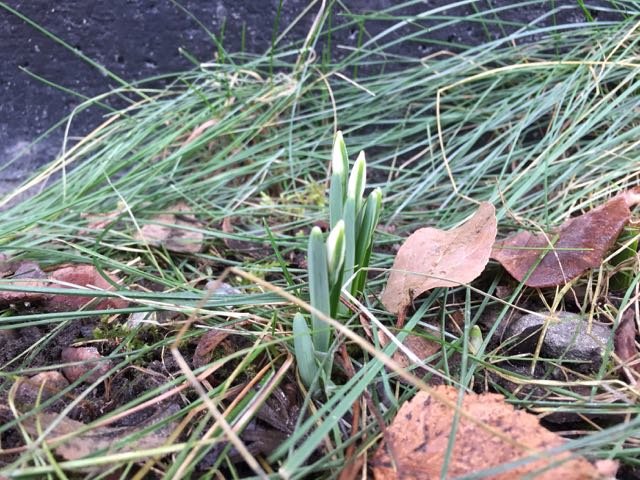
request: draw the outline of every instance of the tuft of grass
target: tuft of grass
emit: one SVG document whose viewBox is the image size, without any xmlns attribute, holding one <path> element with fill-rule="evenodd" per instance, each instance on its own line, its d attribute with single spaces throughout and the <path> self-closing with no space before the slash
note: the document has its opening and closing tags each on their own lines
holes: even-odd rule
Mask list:
<svg viewBox="0 0 640 480">
<path fill-rule="evenodd" d="M 1 472 L 14 477 L 82 473 L 87 467 L 139 477 L 151 470 L 167 478 L 192 474 L 206 454 L 220 451 L 213 465 L 230 478 L 242 477 L 223 442 L 231 437 L 226 425 L 240 433 L 277 386 L 293 379 L 292 332 L 296 330 L 296 311 L 305 306 L 294 294 L 307 277 L 294 255 L 306 249 L 306 232 L 323 217 L 330 200 L 323 196 L 331 180 L 327 167 L 334 133 L 340 128 L 355 148 L 367 151 L 368 185 L 385 188 L 384 204 L 370 262 L 372 273 L 361 300 L 353 304 L 371 325 L 372 340 L 354 320 L 339 326 L 333 347 L 345 346 L 353 372 L 345 370 L 326 399 L 305 397 L 292 433 L 252 473 L 263 478 L 278 473 L 289 478 L 331 478 L 358 454 L 372 454 L 381 431 L 380 418 L 390 422 L 400 404 L 435 373 L 463 390 L 491 388 L 503 392 L 512 403 L 543 415 L 553 412 L 603 416 L 611 426 L 593 425 L 563 446 L 594 458 L 614 458 L 630 466 L 638 466 L 636 440 L 640 433 L 637 391 L 619 379 L 611 361 L 592 377 L 568 381 L 533 378 L 504 371 L 499 364 L 506 356 L 491 343 L 500 322 L 522 303 L 523 288 L 516 288 L 509 299 L 497 299 L 498 277 L 486 285 L 435 291 L 419 302 L 401 332 L 389 328 L 393 320 L 376 301 L 396 246 L 409 232 L 426 225 L 449 228 L 465 218 L 480 200 L 495 203 L 501 230 L 553 225 L 640 181 L 638 99 L 639 80 L 637 3 L 619 0 L 609 7 L 624 19 L 576 25 L 504 22 L 510 10 L 543 3 L 531 0 L 473 11 L 463 20 L 437 8 L 407 15 L 401 4 L 375 13 L 346 15 L 343 24 L 328 24 L 326 11 L 319 11 L 315 29 L 300 44 L 304 51 L 280 47 L 280 37 L 272 39 L 273 48 L 264 56 L 228 53 L 179 75 L 166 89 L 124 82 L 110 94 L 133 99 L 127 109 L 107 113 L 103 124 L 69 148 L 26 184 L 0 201 L 2 205 L 47 181 L 47 188 L 0 213 L 0 249 L 18 259 L 32 259 L 51 266 L 66 262 L 87 263 L 118 273 L 125 282 L 118 293 L 132 301 L 124 310 L 23 314 L 6 310 L 0 319 L 0 331 L 38 326 L 44 336 L 0 366 L 0 394 L 7 396 L 15 378 L 58 366 L 35 361 L 61 341 L 61 334 L 88 318 L 122 322 L 128 314 L 150 312 L 157 330 L 149 343 L 133 343 L 143 327 L 109 346 L 112 374 L 148 367 L 149 357 L 174 365 L 156 385 L 86 425 L 90 432 L 163 396 L 181 404 L 174 418 L 181 426 L 164 446 L 127 452 L 106 451 L 92 458 L 57 461 L 43 437 L 24 437 L 30 448 L 17 451 Z M 178 255 L 136 241 L 139 227 L 179 202 L 187 203 L 199 223 L 185 228 L 202 233 L 207 249 L 195 255 Z M 437 55 L 418 60 L 397 52 L 397 31 L 405 42 L 429 42 L 429 35 L 464 22 L 503 27 L 505 34 L 478 46 L 444 45 Z M 250 343 L 200 368 L 179 361 L 208 329 L 232 328 Z M 431 374 L 402 370 L 388 360 L 412 331 L 440 341 L 442 352 L 422 362 Z M 344 58 L 314 66 L 312 51 L 320 38 L 350 27 L 359 30 L 358 48 L 347 51 Z M 621 311 L 634 300 L 639 279 L 637 263 L 627 268 L 633 276 L 619 304 L 594 305 L 589 313 L 618 322 Z M 205 281 L 222 277 L 241 291 L 227 296 L 203 292 Z M 31 411 L 13 410 L 0 435 L 13 430 L 46 404 Z M 582 283 L 594 297 L 607 280 L 607 265 Z M 103 228 L 89 228 L 87 216 L 115 212 L 114 220 Z M 513 384 L 533 386 L 539 394 L 519 395 L 496 380 L 506 376 Z M 275 245 L 279 253 L 265 251 L 257 259 L 230 241 L 252 246 Z M 207 383 L 205 372 L 226 366 L 230 372 L 218 385 Z M 94 382 L 65 408 L 66 413 L 102 387 Z M 491 311 L 496 317 L 494 326 L 480 338 L 475 328 Z M 348 418 L 357 402 L 366 413 L 353 433 Z M 461 310 L 461 332 L 444 331 L 445 322 Z M 384 328 L 398 340 L 381 349 L 375 334 Z M 536 363 L 570 372 L 571 365 L 540 358 Z M 366 28 L 370 20 L 384 21 L 385 27 L 373 35 Z M 102 103 L 106 96 L 86 100 L 79 110 Z M 234 219 L 234 232 L 222 228 L 224 218 Z M 367 395 L 380 411 L 367 410 Z M 614 424 L 621 415 L 631 420 Z M 391 61 L 401 70 L 386 68 Z"/>
</svg>

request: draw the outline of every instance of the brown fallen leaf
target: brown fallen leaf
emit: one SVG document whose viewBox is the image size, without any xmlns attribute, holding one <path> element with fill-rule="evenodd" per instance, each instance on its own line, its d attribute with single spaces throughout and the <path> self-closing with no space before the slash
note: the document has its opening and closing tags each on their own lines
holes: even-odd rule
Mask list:
<svg viewBox="0 0 640 480">
<path fill-rule="evenodd" d="M 52 397 L 69 385 L 67 379 L 60 373 L 56 371 L 48 371 L 46 372 L 41 372 L 31 377 L 20 377 L 16 379 L 15 394 L 15 400 L 23 409 L 32 408 L 39 403 L 43 403 L 48 399 Z"/>
<path fill-rule="evenodd" d="M 517 280 L 530 287 L 542 288 L 562 285 L 577 277 L 589 269 L 599 267 L 605 254 L 613 245 L 631 216 L 630 207 L 638 203 L 640 199 L 640 189 L 634 189 L 615 197 L 604 204 L 582 215 L 570 219 L 563 223 L 558 230 L 545 235 L 528 232 L 520 232 L 496 243 L 490 257 L 496 260 Z M 535 265 L 535 268 L 525 281 L 526 276 Z M 544 250 L 549 250 L 545 255 Z"/>
<path fill-rule="evenodd" d="M 216 347 L 222 342 L 231 334 L 229 331 L 217 330 L 209 330 L 201 336 L 199 340 L 193 356 L 193 363 L 196 368 L 206 365 L 211 359 L 212 354 Z"/>
<path fill-rule="evenodd" d="M 88 234 L 93 230 L 103 230 L 109 226 L 126 212 L 126 204 L 123 202 L 118 202 L 117 208 L 113 211 L 101 213 L 82 213 L 80 217 L 88 221 L 86 229 L 79 230 L 80 235 L 84 235 Z"/>
<path fill-rule="evenodd" d="M 75 460 L 95 453 L 100 450 L 127 452 L 155 448 L 163 445 L 176 427 L 177 421 L 169 422 L 133 440 L 128 439 L 122 442 L 123 448 L 116 448 L 117 444 L 126 437 L 149 428 L 166 419 L 178 411 L 180 407 L 176 404 L 158 406 L 152 415 L 142 422 L 134 426 L 118 427 L 98 427 L 81 434 L 75 434 L 79 431 L 86 430 L 86 424 L 64 417 L 60 418 L 60 414 L 43 413 L 24 419 L 21 425 L 31 434 L 37 436 L 44 430 L 52 426 L 48 439 L 52 444 L 57 454 L 67 460 Z M 53 442 L 54 439 L 62 436 L 69 437 L 61 443 Z"/>
<path fill-rule="evenodd" d="M 257 258 L 261 259 L 273 252 L 270 247 L 262 243 L 244 240 L 239 240 L 235 238 L 227 237 L 222 240 L 226 246 L 235 253 L 245 255 L 253 258 Z M 221 226 L 222 232 L 233 235 L 235 232 L 231 217 L 228 216 L 223 219 Z"/>
<path fill-rule="evenodd" d="M 455 438 L 455 442 L 449 461 L 446 478 L 457 478 L 521 459 L 561 445 L 565 442 L 560 436 L 541 427 L 537 418 L 506 403 L 500 394 L 465 394 L 461 408 L 470 416 L 501 432 L 514 442 L 508 442 L 473 423 L 464 416 L 460 416 Z M 430 394 L 421 391 L 410 401 L 404 404 L 387 430 L 382 444 L 375 453 L 371 463 L 375 478 L 379 480 L 416 480 L 440 478 L 446 454 L 454 416 L 452 409 L 433 398 Z M 598 478 L 598 471 L 585 459 L 565 452 L 554 455 L 547 455 L 504 472 L 491 475 L 491 480 L 513 480 L 540 471 L 535 478 L 539 480 L 581 480 Z M 458 393 L 455 388 L 448 386 L 434 387 L 435 392 L 453 403 L 457 401 Z"/>
<path fill-rule="evenodd" d="M 616 355 L 619 357 L 624 366 L 631 368 L 640 374 L 640 358 L 635 339 L 637 332 L 634 311 L 629 308 L 623 315 L 621 320 L 615 332 L 614 342 Z M 629 380 L 635 381 L 634 378 Z"/>
<path fill-rule="evenodd" d="M 195 230 L 198 226 L 198 221 L 192 214 L 188 213 L 191 210 L 189 206 L 183 203 L 180 203 L 169 209 L 178 213 L 166 213 L 155 216 L 135 234 L 134 239 L 156 247 L 163 246 L 168 250 L 180 253 L 197 253 L 201 251 L 203 246 L 204 234 L 199 230 Z"/>
<path fill-rule="evenodd" d="M 112 367 L 111 362 L 102 356 L 95 347 L 67 347 L 61 351 L 61 360 L 65 363 L 70 363 L 83 362 L 78 364 L 66 366 L 62 370 L 66 378 L 72 383 L 89 372 L 91 372 L 84 381 L 93 383 L 100 377 L 107 373 Z"/>
<path fill-rule="evenodd" d="M 385 289 L 380 299 L 390 313 L 402 316 L 413 300 L 421 294 L 433 288 L 455 286 L 470 282 L 479 276 L 486 266 L 497 231 L 497 223 L 494 206 L 486 202 L 481 204 L 476 213 L 462 225 L 449 231 L 445 231 L 433 228 L 422 228 L 410 235 L 398 251 Z"/>
<path fill-rule="evenodd" d="M 114 289 L 111 283 L 104 279 L 95 267 L 88 265 L 77 265 L 62 267 L 45 275 L 36 264 L 30 263 L 21 266 L 16 270 L 16 274 L 9 285 L 26 288 L 71 288 L 94 287 L 99 290 L 110 291 Z M 0 291 L 0 307 L 13 306 L 17 309 L 31 308 L 49 312 L 54 311 L 74 311 L 79 309 L 95 298 L 90 295 L 74 295 L 52 294 L 41 292 L 15 291 Z M 118 309 L 128 307 L 128 302 L 124 299 L 112 297 L 99 300 L 95 305 L 95 309 Z M 117 284 L 118 279 L 113 275 L 108 275 L 113 282 Z"/>
<path fill-rule="evenodd" d="M 403 345 L 415 355 L 421 361 L 435 354 L 440 351 L 441 345 L 434 341 L 428 339 L 422 336 L 410 334 L 404 338 Z M 391 356 L 401 367 L 406 368 L 415 365 L 415 362 L 403 351 L 399 349 Z M 392 341 L 380 330 L 379 335 L 380 342 L 382 349 Z"/>
</svg>

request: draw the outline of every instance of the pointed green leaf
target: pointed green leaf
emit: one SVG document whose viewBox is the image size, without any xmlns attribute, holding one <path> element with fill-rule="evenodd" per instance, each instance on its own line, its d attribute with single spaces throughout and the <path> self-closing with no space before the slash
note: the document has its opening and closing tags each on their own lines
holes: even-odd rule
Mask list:
<svg viewBox="0 0 640 480">
<path fill-rule="evenodd" d="M 470 353 L 474 355 L 478 353 L 483 342 L 483 336 L 479 326 L 475 325 L 469 330 L 469 349 Z"/>
<path fill-rule="evenodd" d="M 358 296 L 363 292 L 367 273 L 364 269 L 368 268 L 373 242 L 373 236 L 379 220 L 381 209 L 382 194 L 378 187 L 369 194 L 363 209 L 362 222 L 357 232 L 356 255 L 355 263 L 360 269 L 354 281 L 351 291 L 354 296 Z"/>
<path fill-rule="evenodd" d="M 314 227 L 311 232 L 309 240 L 308 253 L 308 264 L 310 295 L 310 302 L 312 307 L 327 315 L 330 315 L 330 294 L 328 277 L 327 258 L 326 249 L 321 231 L 318 227 Z M 312 314 L 312 336 L 315 349 L 321 352 L 327 352 L 330 340 L 330 333 L 329 326 L 324 323 L 317 315 Z"/>
<path fill-rule="evenodd" d="M 344 220 L 340 219 L 331 231 L 327 240 L 327 249 L 328 269 L 330 286 L 333 286 L 336 282 L 337 277 L 340 275 L 344 263 L 345 255 L 345 225 Z"/>
<path fill-rule="evenodd" d="M 346 190 L 347 177 L 348 171 L 348 155 L 342 132 L 338 131 L 335 136 L 332 153 L 332 174 L 340 177 L 343 194 Z"/>
<path fill-rule="evenodd" d="M 342 218 L 344 205 L 344 198 L 345 192 L 343 182 L 343 177 L 333 174 L 331 178 L 329 194 L 329 206 L 330 228 L 334 228 L 338 221 Z"/>
<path fill-rule="evenodd" d="M 356 262 L 361 267 L 369 266 L 362 261 L 367 255 L 367 251 L 371 249 L 373 239 L 373 235 L 378 223 L 380 215 L 382 194 L 380 189 L 376 188 L 369 195 L 365 203 L 362 220 L 357 236 L 356 257 Z"/>
<path fill-rule="evenodd" d="M 293 320 L 293 329 L 294 351 L 300 377 L 305 385 L 309 387 L 317 375 L 319 369 L 315 358 L 315 354 L 311 334 L 306 320 L 301 313 L 296 313 Z"/>
<path fill-rule="evenodd" d="M 335 283 L 332 284 L 330 288 L 330 301 L 331 317 L 335 318 L 340 310 L 339 311 L 340 303 L 340 298 L 344 273 L 343 269 L 341 269 Z"/>
<path fill-rule="evenodd" d="M 356 213 L 358 213 L 362 204 L 362 199 L 364 192 L 366 181 L 366 163 L 364 151 L 361 151 L 356 161 L 350 174 L 347 190 L 347 198 L 353 198 L 356 202 Z"/>
<path fill-rule="evenodd" d="M 344 263 L 346 247 L 345 244 L 345 224 L 343 219 L 340 219 L 335 227 L 331 231 L 327 240 L 327 249 L 328 267 L 330 291 L 330 313 L 332 317 L 336 316 L 338 309 L 342 284 Z"/>
<path fill-rule="evenodd" d="M 350 281 L 354 270 L 355 260 L 356 238 L 355 221 L 356 223 L 356 203 L 354 198 L 348 198 L 345 205 L 344 221 L 345 225 L 345 256 L 343 272 L 344 271 L 343 281 Z"/>
</svg>

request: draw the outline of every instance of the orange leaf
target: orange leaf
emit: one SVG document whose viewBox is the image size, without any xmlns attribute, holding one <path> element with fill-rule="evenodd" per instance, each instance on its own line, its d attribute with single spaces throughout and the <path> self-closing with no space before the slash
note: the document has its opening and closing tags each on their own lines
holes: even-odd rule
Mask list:
<svg viewBox="0 0 640 480">
<path fill-rule="evenodd" d="M 489 259 L 489 255 L 496 236 L 497 224 L 494 207 L 489 203 L 482 203 L 476 213 L 462 225 L 449 231 L 445 231 L 433 228 L 422 228 L 410 235 L 397 253 L 391 273 L 381 299 L 388 311 L 395 314 L 403 314 L 414 298 L 433 288 L 455 286 L 472 281 L 482 273 Z"/>
<path fill-rule="evenodd" d="M 512 440 L 508 441 L 482 428 L 464 416 L 460 417 L 448 466 L 446 478 L 457 478 L 521 459 L 563 444 L 564 440 L 559 436 L 541 427 L 536 417 L 523 411 L 516 410 L 498 394 L 465 394 L 461 408 L 470 416 L 478 420 Z M 385 434 L 383 442 L 372 459 L 374 477 L 379 480 L 418 480 L 440 477 L 447 450 L 454 416 L 452 410 L 425 392 L 419 392 L 413 399 L 403 405 Z M 554 455 L 547 455 L 502 472 L 491 475 L 492 480 L 509 480 L 524 477 L 531 473 L 540 471 L 535 478 L 541 480 L 581 480 L 598 477 L 598 471 L 585 459 L 565 452 Z M 440 386 L 433 390 L 453 403 L 457 401 L 458 392 L 454 387 Z"/>
</svg>

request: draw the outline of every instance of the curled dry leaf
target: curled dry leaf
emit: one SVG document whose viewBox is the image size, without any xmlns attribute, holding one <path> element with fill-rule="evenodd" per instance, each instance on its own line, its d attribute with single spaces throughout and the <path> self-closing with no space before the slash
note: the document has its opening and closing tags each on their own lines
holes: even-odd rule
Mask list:
<svg viewBox="0 0 640 480">
<path fill-rule="evenodd" d="M 635 320 L 634 310 L 628 309 L 623 315 L 621 320 L 615 332 L 614 342 L 616 354 L 624 365 L 631 368 L 640 374 L 640 359 L 638 349 L 635 341 L 637 330 Z"/>
<path fill-rule="evenodd" d="M 182 202 L 169 209 L 178 213 L 167 213 L 158 215 L 152 218 L 148 224 L 144 225 L 134 237 L 137 240 L 156 247 L 163 246 L 168 250 L 180 253 L 197 253 L 202 250 L 204 235 L 200 230 L 197 230 L 198 222 L 194 215 L 188 213 L 191 208 Z"/>
<path fill-rule="evenodd" d="M 193 363 L 196 368 L 206 365 L 210 361 L 212 354 L 216 347 L 230 335 L 230 332 L 216 329 L 208 331 L 201 336 L 197 345 L 193 358 Z"/>
<path fill-rule="evenodd" d="M 40 372 L 32 377 L 20 377 L 16 380 L 15 395 L 16 402 L 23 408 L 32 408 L 39 403 L 41 403 L 54 396 L 69 385 L 69 383 L 62 374 L 56 371 Z"/>
<path fill-rule="evenodd" d="M 17 269 L 12 282 L 15 286 L 27 288 L 70 288 L 95 287 L 91 290 L 114 291 L 113 285 L 104 278 L 95 267 L 88 265 L 77 265 L 62 267 L 46 275 L 36 264 L 29 263 L 21 266 Z M 90 295 L 74 295 L 52 294 L 41 292 L 13 291 L 0 291 L 0 307 L 6 307 L 12 305 L 17 309 L 34 308 L 45 311 L 74 311 L 79 309 L 95 298 Z M 127 301 L 119 298 L 103 298 L 95 304 L 95 309 L 116 309 L 125 308 L 129 305 Z M 107 274 L 114 284 L 119 280 L 116 276 Z"/>
<path fill-rule="evenodd" d="M 288 437 L 294 433 L 298 422 L 301 401 L 297 385 L 285 381 L 280 387 L 276 387 L 273 392 L 259 408 L 256 413 L 256 418 L 252 419 L 243 430 L 240 437 L 251 454 L 255 456 L 259 455 L 268 456 L 285 442 Z M 209 452 L 198 465 L 198 470 L 209 470 L 217 463 L 220 455 L 227 450 L 228 444 L 223 442 Z M 228 449 L 228 458 L 235 463 L 243 461 L 243 457 L 234 446 Z"/>
<path fill-rule="evenodd" d="M 435 354 L 440 351 L 441 345 L 438 343 L 418 335 L 408 334 L 403 341 L 404 346 L 421 361 Z M 392 356 L 393 359 L 404 368 L 412 367 L 416 363 L 408 354 L 398 348 Z M 383 348 L 391 342 L 381 330 L 379 334 L 380 343 Z"/>
<path fill-rule="evenodd" d="M 446 478 L 457 478 L 510 462 L 516 461 L 561 445 L 565 442 L 561 437 L 541 427 L 536 417 L 523 411 L 516 410 L 498 394 L 465 394 L 461 408 L 465 413 L 504 435 L 498 436 L 484 429 L 464 416 L 460 416 L 455 436 L 455 442 L 449 461 Z M 419 392 L 412 400 L 404 404 L 385 433 L 384 440 L 372 460 L 374 477 L 379 480 L 401 479 L 405 480 L 439 478 L 445 459 L 454 416 L 454 411 L 425 392 Z M 583 480 L 599 477 L 598 471 L 585 459 L 566 452 L 553 455 L 546 455 L 501 473 L 495 473 L 490 477 L 494 480 L 508 480 L 525 477 L 534 472 L 539 472 L 535 478 L 541 480 Z M 457 389 L 447 386 L 434 387 L 434 391 L 455 405 L 458 395 Z M 508 437 L 508 442 L 500 436 Z"/>
<path fill-rule="evenodd" d="M 413 299 L 432 288 L 455 286 L 470 282 L 479 276 L 486 266 L 497 231 L 497 223 L 494 206 L 489 203 L 482 203 L 476 213 L 462 225 L 449 231 L 445 231 L 433 228 L 422 228 L 410 235 L 398 251 L 385 289 L 382 295 L 382 302 L 389 312 L 402 316 Z"/>
<path fill-rule="evenodd" d="M 218 329 L 209 330 L 201 336 L 196 347 L 193 358 L 194 367 L 198 368 L 207 364 L 210 362 L 214 351 L 218 346 L 222 345 L 228 353 L 236 351 L 242 347 L 238 344 L 241 344 L 244 337 L 231 331 L 232 327 L 226 330 Z M 245 321 L 240 321 L 233 326 L 238 327 L 246 323 Z"/>
<path fill-rule="evenodd" d="M 550 287 L 565 284 L 591 268 L 599 267 L 605 254 L 613 245 L 631 216 L 630 207 L 640 202 L 640 189 L 634 189 L 615 197 L 604 204 L 582 215 L 569 219 L 557 230 L 546 235 L 521 232 L 495 243 L 491 257 L 496 260 L 517 280 L 530 287 Z"/>
<path fill-rule="evenodd" d="M 193 130 L 189 136 L 184 142 L 181 147 L 183 147 L 189 144 L 194 141 L 201 136 L 203 132 L 219 123 L 219 119 L 209 119 L 198 126 Z"/>
<path fill-rule="evenodd" d="M 241 295 L 242 291 L 225 282 L 222 282 L 218 280 L 210 280 L 206 282 L 205 288 L 208 292 L 212 292 L 213 295 Z"/>
<path fill-rule="evenodd" d="M 50 441 L 62 436 L 69 437 L 61 443 L 52 443 L 57 454 L 67 460 L 75 460 L 95 453 L 100 450 L 115 451 L 118 443 L 126 437 L 147 429 L 159 423 L 179 411 L 179 406 L 175 404 L 158 406 L 152 415 L 142 422 L 134 426 L 118 427 L 102 427 L 94 428 L 81 434 L 75 432 L 86 430 L 86 424 L 51 413 L 41 413 L 33 417 L 26 418 L 22 423 L 23 427 L 31 434 L 36 436 L 51 426 L 49 437 Z M 116 450 L 122 452 L 134 451 L 155 448 L 163 445 L 176 427 L 177 422 L 168 422 L 164 426 L 156 428 L 134 440 L 127 439 L 122 442 L 123 447 Z"/>
<path fill-rule="evenodd" d="M 74 382 L 81 377 L 89 372 L 91 372 L 84 381 L 87 382 L 94 382 L 109 371 L 112 367 L 111 362 L 102 356 L 95 347 L 67 347 L 61 351 L 61 360 L 65 363 L 83 362 L 80 364 L 66 366 L 62 369 L 65 376 L 70 382 Z"/>
</svg>

